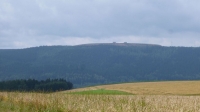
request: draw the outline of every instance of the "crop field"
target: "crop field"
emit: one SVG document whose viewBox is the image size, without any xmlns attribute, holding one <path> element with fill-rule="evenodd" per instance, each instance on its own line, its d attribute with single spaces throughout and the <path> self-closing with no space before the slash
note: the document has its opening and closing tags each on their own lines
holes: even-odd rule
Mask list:
<svg viewBox="0 0 200 112">
<path fill-rule="evenodd" d="M 91 90 L 100 89 L 115 90 L 122 91 L 138 95 L 200 95 L 200 81 L 164 81 L 160 82 L 148 82 L 130 83 L 116 84 L 108 85 L 104 85 L 91 87 L 79 89 L 72 90 L 72 91 L 76 91 Z"/>
<path fill-rule="evenodd" d="M 160 83 L 163 87 L 166 83 L 170 83 L 172 84 L 168 86 L 174 85 L 172 83 L 181 84 L 186 84 L 185 87 L 189 87 L 189 85 L 194 86 L 192 83 L 198 84 L 200 82 L 196 81 L 192 81 L 184 82 L 157 82 L 157 84 L 153 85 L 150 84 L 150 82 L 140 83 L 140 86 L 147 87 L 144 89 L 149 91 L 149 94 L 143 90 L 137 92 L 133 91 L 134 85 L 139 83 L 134 83 L 120 84 L 99 86 L 79 89 L 71 90 L 73 91 L 68 91 L 52 93 L 34 93 L 12 92 L 0 92 L 0 111 L 5 112 L 200 112 L 200 96 L 198 96 L 199 93 L 194 90 L 189 92 L 183 93 L 172 91 L 174 89 L 169 89 L 169 94 L 164 92 L 165 88 L 160 88 L 160 91 L 158 92 L 159 88 L 152 88 L 158 86 Z M 126 88 L 130 90 L 121 91 Z M 192 87 L 187 89 L 190 90 L 195 87 Z M 120 85 L 118 91 L 117 85 Z M 151 86 L 149 90 L 147 85 Z M 132 91 L 131 93 L 127 93 L 127 91 Z M 132 85 L 130 87 L 125 85 Z M 181 88 L 176 91 L 182 90 Z M 156 83 L 156 82 L 152 82 L 152 84 Z M 177 88 L 176 86 L 173 88 Z M 195 86 L 198 87 L 198 85 Z"/>
</svg>

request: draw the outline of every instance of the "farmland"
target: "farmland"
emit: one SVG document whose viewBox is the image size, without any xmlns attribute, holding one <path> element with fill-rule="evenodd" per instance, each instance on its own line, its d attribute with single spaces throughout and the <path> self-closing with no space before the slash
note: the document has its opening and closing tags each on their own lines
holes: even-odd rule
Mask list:
<svg viewBox="0 0 200 112">
<path fill-rule="evenodd" d="M 41 112 L 47 111 L 50 112 L 108 112 L 106 111 L 115 112 L 120 112 L 124 111 L 129 112 L 151 112 L 149 111 L 158 112 L 175 112 L 175 111 L 179 112 L 183 111 L 184 112 L 196 112 L 200 111 L 200 106 L 198 105 L 200 102 L 200 96 L 198 96 L 199 86 L 197 85 L 200 81 L 177 81 L 173 82 L 155 82 L 135 83 L 131 83 L 108 85 L 96 86 L 92 87 L 70 90 L 72 91 L 67 91 L 52 93 L 34 93 L 12 92 L 0 92 L 0 110 L 4 111 L 15 112 L 27 112 L 25 111 L 34 112 L 36 111 Z M 104 94 L 106 93 L 114 93 L 112 94 Z M 166 93 L 165 90 L 170 90 Z M 136 87 L 140 88 L 142 89 L 136 89 Z M 119 92 L 123 90 L 125 92 Z M 85 95 L 84 91 L 87 93 Z M 188 89 L 188 91 L 185 90 Z M 79 94 L 76 93 L 79 92 Z"/>
<path fill-rule="evenodd" d="M 95 88 L 103 89 L 114 90 L 118 90 L 123 91 L 134 94 L 141 95 L 200 95 L 200 81 L 164 81 L 160 82 L 148 82 L 134 83 L 130 83 L 116 84 L 110 85 L 96 86 Z M 87 89 L 89 89 L 88 87 Z"/>
</svg>

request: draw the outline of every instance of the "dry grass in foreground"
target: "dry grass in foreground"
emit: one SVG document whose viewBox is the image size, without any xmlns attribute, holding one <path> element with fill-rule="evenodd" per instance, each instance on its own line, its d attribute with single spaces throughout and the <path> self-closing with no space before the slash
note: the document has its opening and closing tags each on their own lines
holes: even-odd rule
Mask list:
<svg viewBox="0 0 200 112">
<path fill-rule="evenodd" d="M 182 96 L 150 95 L 152 96 L 146 95 L 136 95 L 138 96 L 130 95 L 80 95 L 70 94 L 58 93 L 50 94 L 28 93 L 24 93 L 10 92 L 12 93 L 4 92 L 0 92 L 0 110 L 6 112 L 199 112 L 200 110 L 200 96 Z"/>
<path fill-rule="evenodd" d="M 77 89 L 71 91 L 80 91 L 84 90 L 99 89 L 116 90 L 122 91 L 138 95 L 200 95 L 200 81 L 164 81 L 162 82 L 147 82 L 131 83 L 127 83 L 117 84 L 107 85 L 97 86 L 85 88 Z"/>
<path fill-rule="evenodd" d="M 173 81 L 169 82 L 153 82 L 135 83 L 131 83 L 108 85 L 98 86 L 86 88 L 72 90 L 70 94 L 67 91 L 48 94 L 36 93 L 30 93 L 8 92 L 0 92 L 0 111 L 5 112 L 200 112 L 200 96 L 198 96 L 200 93 L 200 81 Z M 73 91 L 92 90 L 99 93 L 98 89 L 107 90 L 114 90 L 123 91 L 135 94 L 137 95 L 112 95 L 100 94 L 95 95 L 85 94 L 73 94 Z"/>
</svg>

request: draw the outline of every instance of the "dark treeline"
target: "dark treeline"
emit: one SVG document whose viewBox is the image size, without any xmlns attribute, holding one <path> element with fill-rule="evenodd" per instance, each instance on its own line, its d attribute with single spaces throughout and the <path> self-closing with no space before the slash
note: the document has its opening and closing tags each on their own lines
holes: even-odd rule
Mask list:
<svg viewBox="0 0 200 112">
<path fill-rule="evenodd" d="M 0 84 L 0 90 L 3 91 L 34 91 L 51 92 L 63 90 L 68 90 L 73 88 L 73 84 L 72 83 L 67 81 L 63 79 L 48 79 L 39 81 L 34 79 L 27 79 L 29 80 L 21 79 L 17 79 L 19 80 L 15 80 L 1 81 Z"/>
</svg>

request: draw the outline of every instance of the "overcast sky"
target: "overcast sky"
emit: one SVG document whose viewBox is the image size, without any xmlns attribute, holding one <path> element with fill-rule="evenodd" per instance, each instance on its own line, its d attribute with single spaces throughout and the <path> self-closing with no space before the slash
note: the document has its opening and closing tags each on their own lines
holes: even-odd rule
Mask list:
<svg viewBox="0 0 200 112">
<path fill-rule="evenodd" d="M 196 47 L 200 46 L 200 0 L 0 0 L 0 49 L 22 48 L 46 45 L 73 45 L 89 43 L 106 43 L 117 42 L 140 43 L 157 44 L 165 46 L 192 46 Z"/>
</svg>

